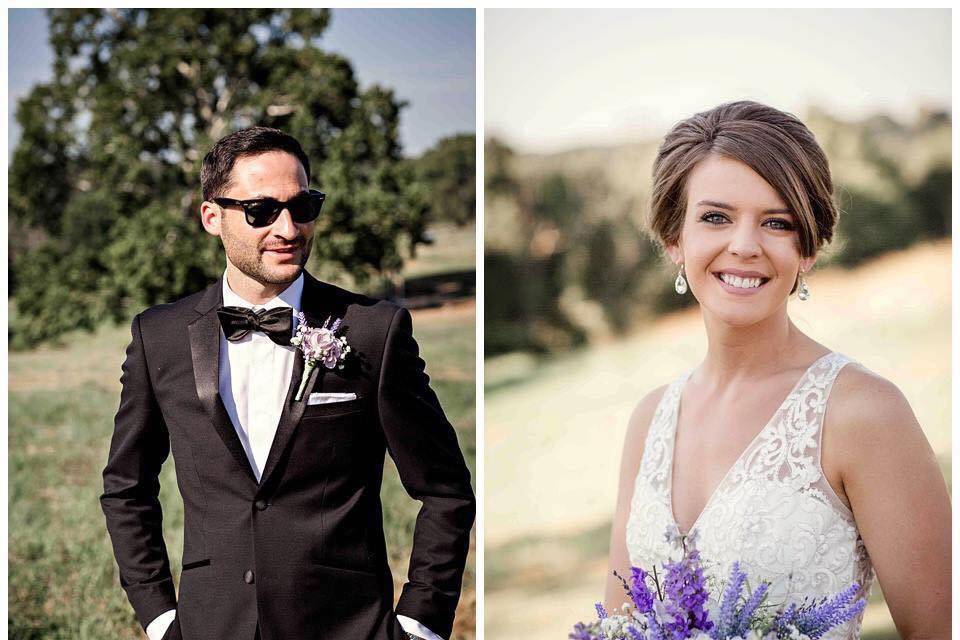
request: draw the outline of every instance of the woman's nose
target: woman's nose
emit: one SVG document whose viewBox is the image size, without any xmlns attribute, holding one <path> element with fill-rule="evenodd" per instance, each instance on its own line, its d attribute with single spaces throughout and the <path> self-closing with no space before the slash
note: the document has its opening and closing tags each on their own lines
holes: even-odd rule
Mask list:
<svg viewBox="0 0 960 640">
<path fill-rule="evenodd" d="M 750 225 L 741 224 L 735 226 L 728 247 L 729 252 L 742 258 L 756 257 L 762 253 L 762 249 L 757 235 L 759 230 Z"/>
</svg>

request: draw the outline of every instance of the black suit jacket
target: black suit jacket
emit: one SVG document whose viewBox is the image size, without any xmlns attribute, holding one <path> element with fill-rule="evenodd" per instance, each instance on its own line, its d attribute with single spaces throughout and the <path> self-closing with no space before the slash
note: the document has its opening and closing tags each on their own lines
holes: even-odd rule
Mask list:
<svg viewBox="0 0 960 640">
<path fill-rule="evenodd" d="M 328 316 L 344 319 L 342 332 L 353 350 L 345 370 L 314 369 L 301 402 L 293 400 L 304 367 L 298 352 L 288 395 L 259 484 L 218 393 L 220 329 L 216 311 L 222 303 L 222 281 L 178 302 L 152 307 L 134 318 L 121 379 L 122 392 L 100 498 L 124 589 L 143 627 L 164 611 L 176 607 L 176 621 L 167 636 L 196 640 L 253 638 L 258 623 L 263 640 L 402 638 L 393 610 L 393 586 L 386 553 L 379 496 L 385 451 L 392 455 L 407 493 L 422 502 L 415 529 L 409 573 L 395 612 L 414 618 L 440 635 L 450 636 L 476 507 L 468 473 L 454 432 L 431 389 L 413 336 L 409 311 L 387 302 L 373 300 L 320 282 L 306 274 L 301 306 L 311 325 L 320 325 Z M 158 473 L 171 449 L 184 506 L 183 570 L 177 599 L 162 534 Z M 309 392 L 355 392 L 356 401 L 308 406 Z"/>
</svg>

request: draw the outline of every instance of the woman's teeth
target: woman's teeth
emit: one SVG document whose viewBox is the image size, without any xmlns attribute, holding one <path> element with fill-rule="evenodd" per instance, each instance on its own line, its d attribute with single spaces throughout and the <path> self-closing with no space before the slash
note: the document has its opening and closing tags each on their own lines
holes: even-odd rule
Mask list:
<svg viewBox="0 0 960 640">
<path fill-rule="evenodd" d="M 719 277 L 726 284 L 739 288 L 747 289 L 759 287 L 764 280 L 760 278 L 744 278 L 720 272 Z"/>
</svg>

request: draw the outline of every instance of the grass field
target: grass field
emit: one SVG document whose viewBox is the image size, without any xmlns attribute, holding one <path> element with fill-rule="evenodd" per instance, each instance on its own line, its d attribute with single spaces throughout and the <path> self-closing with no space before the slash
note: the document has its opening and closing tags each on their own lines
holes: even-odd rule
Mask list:
<svg viewBox="0 0 960 640">
<path fill-rule="evenodd" d="M 476 265 L 475 254 L 476 231 L 474 223 L 459 227 L 450 223 L 440 223 L 431 226 L 430 231 L 433 237 L 433 244 L 418 246 L 416 258 L 408 261 L 404 266 L 403 275 L 407 278 L 419 277 L 449 272 L 474 269 Z"/>
<path fill-rule="evenodd" d="M 707 347 L 700 314 L 696 309 L 669 316 L 625 338 L 545 361 L 514 355 L 485 362 L 485 637 L 490 640 L 563 638 L 575 621 L 593 618 L 592 604 L 602 598 L 610 524 L 614 504 L 621 446 L 629 413 L 642 395 L 698 363 Z M 810 280 L 812 297 L 808 302 L 791 301 L 790 312 L 794 322 L 811 336 L 893 381 L 904 391 L 939 458 L 947 483 L 950 478 L 951 314 L 949 241 L 882 257 L 853 271 L 830 269 L 814 273 Z M 864 637 L 876 639 L 896 636 L 877 585 L 865 619 Z"/>
<path fill-rule="evenodd" d="M 95 640 L 144 637 L 121 588 L 98 500 L 102 487 L 100 473 L 107 458 L 113 418 L 119 399 L 119 373 L 130 331 L 124 327 L 105 327 L 96 333 L 67 336 L 65 348 L 45 348 L 9 354 L 9 495 L 8 550 L 9 557 L 8 634 L 15 639 Z M 471 471 L 475 474 L 475 306 L 471 303 L 416 313 L 413 323 L 433 384 L 455 429 Z M 399 585 L 404 580 L 413 523 L 419 504 L 405 495 L 390 461 L 382 490 L 390 562 Z M 166 464 L 161 477 L 165 535 L 176 579 L 182 546 L 182 503 L 176 489 L 172 457 Z M 475 560 L 471 551 L 454 637 L 464 640 L 475 638 Z"/>
</svg>

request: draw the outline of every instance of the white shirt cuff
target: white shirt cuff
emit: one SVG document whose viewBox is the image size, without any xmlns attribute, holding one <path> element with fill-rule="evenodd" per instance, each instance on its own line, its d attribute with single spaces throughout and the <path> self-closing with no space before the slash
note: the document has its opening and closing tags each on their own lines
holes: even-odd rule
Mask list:
<svg viewBox="0 0 960 640">
<path fill-rule="evenodd" d="M 160 640 L 166 632 L 175 618 L 176 612 L 174 608 L 163 613 L 148 624 L 146 631 L 149 640 Z M 427 628 L 417 621 L 406 616 L 398 615 L 397 618 L 404 630 L 408 632 L 429 640 L 444 640 Z"/>
<path fill-rule="evenodd" d="M 417 621 L 411 618 L 402 615 L 398 615 L 397 618 L 404 630 L 409 633 L 413 634 L 428 640 L 444 640 Z"/>
<path fill-rule="evenodd" d="M 145 631 L 149 640 L 160 640 L 165 634 L 175 618 L 176 613 L 176 609 L 171 609 L 161 614 L 148 624 Z"/>
</svg>

